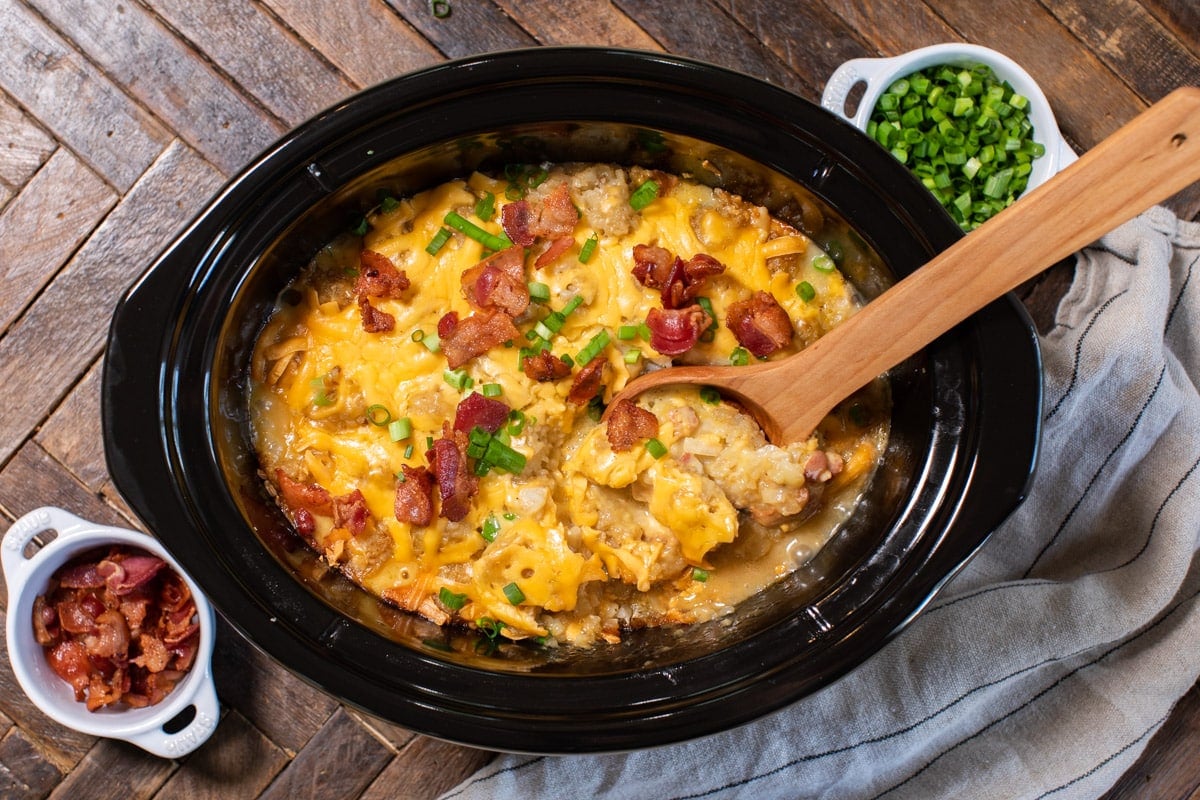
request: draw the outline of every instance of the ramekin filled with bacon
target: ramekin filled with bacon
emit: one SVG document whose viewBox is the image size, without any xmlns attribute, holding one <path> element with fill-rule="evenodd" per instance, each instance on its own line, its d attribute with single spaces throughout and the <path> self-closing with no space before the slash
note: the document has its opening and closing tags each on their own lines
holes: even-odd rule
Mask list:
<svg viewBox="0 0 1200 800">
<path fill-rule="evenodd" d="M 152 537 L 130 530 L 93 524 L 58 508 L 46 507 L 31 512 L 16 521 L 5 534 L 2 551 L 4 572 L 8 586 L 7 639 L 10 662 L 24 692 L 49 716 L 64 725 L 86 733 L 129 741 L 156 755 L 176 758 L 203 744 L 217 723 L 219 708 L 210 667 L 216 621 L 210 604 L 172 558 Z"/>
</svg>

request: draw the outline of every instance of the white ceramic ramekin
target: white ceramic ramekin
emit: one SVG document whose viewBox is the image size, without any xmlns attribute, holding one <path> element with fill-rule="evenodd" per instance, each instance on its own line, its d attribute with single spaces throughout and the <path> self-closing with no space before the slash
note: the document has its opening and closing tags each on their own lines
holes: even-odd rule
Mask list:
<svg viewBox="0 0 1200 800">
<path fill-rule="evenodd" d="M 87 734 L 124 740 L 164 758 L 180 757 L 200 746 L 214 730 L 219 718 L 219 706 L 210 666 L 217 624 L 212 607 L 199 588 L 157 541 L 139 532 L 91 523 L 58 508 L 42 507 L 19 518 L 4 535 L 0 555 L 8 587 L 7 644 L 10 664 L 23 690 L 42 711 L 60 724 Z M 111 543 L 136 547 L 163 558 L 187 583 L 195 601 L 200 629 L 199 648 L 190 671 L 159 704 L 143 708 L 105 708 L 92 712 L 74 698 L 74 690 L 51 670 L 42 648 L 35 639 L 32 621 L 34 598 L 45 592 L 52 573 L 76 555 Z M 37 534 L 49 531 L 55 532 L 54 539 L 29 556 L 25 550 Z"/>
<path fill-rule="evenodd" d="M 872 112 L 880 96 L 895 80 L 932 66 L 944 64 L 955 66 L 983 64 L 991 67 L 998 77 L 1009 82 L 1016 92 L 1028 98 L 1030 102 L 1029 116 L 1033 127 L 1033 139 L 1045 147 L 1045 154 L 1032 162 L 1026 193 L 1030 191 L 1076 160 L 1077 156 L 1062 136 L 1049 103 L 1034 79 L 1012 59 L 992 49 L 977 45 L 958 43 L 948 43 L 929 46 L 888 58 L 867 58 L 850 60 L 838 67 L 828 80 L 820 102 L 823 107 L 865 131 Z M 855 86 L 861 83 L 866 87 L 853 114 L 846 112 L 847 100 Z"/>
</svg>

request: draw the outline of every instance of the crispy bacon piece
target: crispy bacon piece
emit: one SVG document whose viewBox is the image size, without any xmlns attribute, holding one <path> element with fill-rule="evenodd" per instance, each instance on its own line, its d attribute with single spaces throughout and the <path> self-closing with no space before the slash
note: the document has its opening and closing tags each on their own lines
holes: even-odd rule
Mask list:
<svg viewBox="0 0 1200 800">
<path fill-rule="evenodd" d="M 451 336 L 458 325 L 459 319 L 459 314 L 455 311 L 449 311 L 440 318 L 438 322 L 437 329 L 439 338 L 446 338 Z"/>
<path fill-rule="evenodd" d="M 364 249 L 360 254 L 360 268 L 353 292 L 360 297 L 381 297 L 397 299 L 410 287 L 410 281 L 402 270 L 397 269 L 389 258 L 377 252 Z"/>
<path fill-rule="evenodd" d="M 443 316 L 438 325 L 441 349 L 446 356 L 448 365 L 451 369 L 455 369 L 475 357 L 482 354 L 504 342 L 516 339 L 520 333 L 513 323 L 512 318 L 500 311 L 494 309 L 487 312 L 473 314 L 461 320 L 456 319 L 449 324 L 444 324 L 450 314 Z"/>
<path fill-rule="evenodd" d="M 725 266 L 712 256 L 702 253 L 695 254 L 685 261 L 662 247 L 638 244 L 633 248 L 633 255 L 635 264 L 632 273 L 643 285 L 660 290 L 664 308 L 671 309 L 681 308 L 700 295 L 706 278 L 724 272 Z"/>
<path fill-rule="evenodd" d="M 581 404 L 589 402 L 600 390 L 603 384 L 604 370 L 607 365 L 607 361 L 600 357 L 596 357 L 576 374 L 569 391 L 567 399 L 573 403 Z"/>
<path fill-rule="evenodd" d="M 60 585 L 67 588 L 101 588 L 105 582 L 104 576 L 100 574 L 96 563 L 89 562 L 74 566 L 64 571 L 60 577 Z"/>
<path fill-rule="evenodd" d="M 637 442 L 656 436 L 659 429 L 658 419 L 652 412 L 637 405 L 632 400 L 622 399 L 609 410 L 607 420 L 606 435 L 613 450 L 617 452 L 627 451 Z"/>
<path fill-rule="evenodd" d="M 572 233 L 580 215 L 572 202 L 567 184 L 561 183 L 537 205 L 525 200 L 508 203 L 501 209 L 501 225 L 511 241 L 524 247 L 532 246 L 538 238 L 557 239 Z"/>
<path fill-rule="evenodd" d="M 47 657 L 51 670 L 74 688 L 75 700 L 82 701 L 85 697 L 85 691 L 89 686 L 92 667 L 86 648 L 82 642 L 70 639 L 61 641 L 48 650 Z"/>
<path fill-rule="evenodd" d="M 294 513 L 300 509 L 305 509 L 312 513 L 331 517 L 333 513 L 332 499 L 328 491 L 317 484 L 306 484 L 292 479 L 281 469 L 277 469 L 275 477 L 286 506 Z"/>
<path fill-rule="evenodd" d="M 434 441 L 433 449 L 426 455 L 430 459 L 441 502 L 439 515 L 450 521 L 458 521 L 465 517 L 470 508 L 470 500 L 478 490 L 478 478 L 472 473 L 466 453 L 469 439 L 465 433 L 453 430 L 449 423 L 444 423 L 442 437 Z"/>
<path fill-rule="evenodd" d="M 687 351 L 696 344 L 701 334 L 713 321 L 700 305 L 696 304 L 680 309 L 651 309 L 647 315 L 646 323 L 651 332 L 650 345 L 661 354 L 670 356 L 679 355 Z"/>
<path fill-rule="evenodd" d="M 474 427 L 481 427 L 489 433 L 495 433 L 508 419 L 511 408 L 502 401 L 486 397 L 478 393 L 468 394 L 457 406 L 453 429 L 468 434 Z"/>
<path fill-rule="evenodd" d="M 412 467 L 408 465 L 401 465 L 404 481 L 397 481 L 395 493 L 394 512 L 397 520 L 421 527 L 427 526 L 433 521 L 433 480 L 430 471 L 423 467 Z"/>
<path fill-rule="evenodd" d="M 786 312 L 771 294 L 760 290 L 755 293 L 751 299 L 737 302 L 730 305 L 725 323 L 745 348 L 755 356 L 766 356 L 790 344 L 794 334 L 792 323 Z"/>
<path fill-rule="evenodd" d="M 541 350 L 535 355 L 525 357 L 522 363 L 522 370 L 529 378 L 541 382 L 548 382 L 560 379 L 571 373 L 571 369 L 568 364 L 548 350 Z"/>
<path fill-rule="evenodd" d="M 116 596 L 126 595 L 150 581 L 166 564 L 162 559 L 148 555 L 131 555 L 118 562 L 105 560 L 98 563 L 97 572 L 103 576 L 108 590 Z"/>
<path fill-rule="evenodd" d="M 395 328 L 395 319 L 393 315 L 378 309 L 371 305 L 366 295 L 359 295 L 358 300 L 362 321 L 362 326 L 365 331 L 371 333 L 389 332 Z"/>
<path fill-rule="evenodd" d="M 550 244 L 535 260 L 534 267 L 539 269 L 552 263 L 565 253 L 575 242 L 574 236 L 569 234 L 553 239 Z"/>
<path fill-rule="evenodd" d="M 335 527 L 344 528 L 349 531 L 352 536 L 362 535 L 370 516 L 365 499 L 360 490 L 356 489 L 348 494 L 336 497 L 332 500 L 334 523 Z"/>
<path fill-rule="evenodd" d="M 513 317 L 520 315 L 527 309 L 530 299 L 524 268 L 524 252 L 521 246 L 515 245 L 493 255 L 463 272 L 461 278 L 464 294 L 473 306 L 482 310 L 496 308 Z"/>
</svg>

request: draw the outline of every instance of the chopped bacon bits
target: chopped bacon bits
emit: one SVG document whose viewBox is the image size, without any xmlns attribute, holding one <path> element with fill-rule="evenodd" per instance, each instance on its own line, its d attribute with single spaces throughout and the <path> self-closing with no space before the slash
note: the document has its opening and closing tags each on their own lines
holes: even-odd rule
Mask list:
<svg viewBox="0 0 1200 800">
<path fill-rule="evenodd" d="M 49 591 L 35 600 L 33 624 L 37 641 L 43 646 L 50 669 L 72 687 L 76 698 L 92 711 L 120 702 L 136 708 L 159 703 L 191 667 L 200 642 L 195 603 L 182 578 L 160 558 L 126 546 L 115 546 L 87 553 L 59 569 L 51 579 Z"/>
<path fill-rule="evenodd" d="M 527 309 L 530 299 L 524 268 L 524 252 L 521 246 L 515 245 L 493 255 L 462 273 L 461 280 L 464 293 L 472 306 L 482 310 L 496 308 L 513 317 L 520 315 Z"/>
<path fill-rule="evenodd" d="M 456 311 L 449 311 L 440 318 L 438 322 L 437 329 L 439 338 L 446 338 L 450 337 L 458 326 L 459 316 Z"/>
<path fill-rule="evenodd" d="M 540 204 L 535 205 L 525 199 L 506 204 L 501 211 L 501 225 L 511 241 L 524 247 L 532 246 L 538 238 L 557 239 L 571 233 L 579 219 L 579 213 L 572 200 L 567 185 L 562 183 L 544 197 Z"/>
<path fill-rule="evenodd" d="M 276 482 L 280 489 L 284 502 L 288 509 L 294 513 L 302 509 L 314 514 L 329 516 L 333 514 L 332 498 L 327 490 L 316 484 L 307 484 L 294 480 L 281 469 L 276 469 Z"/>
<path fill-rule="evenodd" d="M 358 536 L 362 534 L 370 517 L 366 504 L 365 497 L 357 489 L 346 495 L 336 497 L 332 500 L 334 523 L 335 527 L 347 529 L 352 536 Z"/>
<path fill-rule="evenodd" d="M 661 354 L 670 356 L 679 355 L 688 351 L 696 344 L 700 336 L 713 321 L 699 304 L 680 309 L 651 309 L 647 315 L 646 324 L 651 332 L 650 345 Z"/>
<path fill-rule="evenodd" d="M 404 480 L 396 482 L 394 510 L 396 519 L 401 522 L 406 522 L 415 526 L 428 526 L 433 520 L 433 485 L 432 474 L 424 467 L 413 467 L 403 464 L 401 468 Z"/>
<path fill-rule="evenodd" d="M 633 248 L 634 265 L 632 273 L 645 287 L 660 290 L 664 308 L 671 309 L 681 308 L 699 296 L 706 278 L 724 272 L 725 266 L 710 255 L 699 253 L 686 260 L 673 255 L 666 249 L 656 246 L 640 244 Z"/>
<path fill-rule="evenodd" d="M 603 385 L 604 370 L 607 365 L 607 360 L 597 357 L 577 373 L 569 390 L 567 399 L 572 403 L 583 404 L 588 402 L 597 395 Z"/>
<path fill-rule="evenodd" d="M 444 316 L 438 326 L 441 350 L 446 356 L 448 365 L 451 369 L 455 369 L 475 357 L 507 341 L 516 339 L 520 333 L 513 323 L 512 318 L 500 311 L 493 310 L 488 312 L 473 314 L 463 319 L 444 324 L 453 312 Z"/>
<path fill-rule="evenodd" d="M 443 436 L 436 440 L 429 455 L 441 501 L 440 516 L 452 522 L 462 520 L 470 510 L 470 500 L 478 490 L 478 479 L 471 471 L 466 453 L 468 442 L 467 434 L 453 430 L 447 422 L 443 427 Z"/>
<path fill-rule="evenodd" d="M 455 414 L 454 430 L 469 434 L 474 427 L 481 427 L 489 433 L 496 433 L 508 419 L 511 409 L 507 404 L 502 401 L 486 397 L 478 393 L 472 393 L 459 402 Z"/>
<path fill-rule="evenodd" d="M 575 242 L 574 235 L 565 235 L 552 240 L 547 248 L 535 259 L 534 268 L 541 268 L 551 264 L 564 254 Z"/>
<path fill-rule="evenodd" d="M 658 419 L 652 412 L 638 406 L 630 399 L 621 399 L 608 412 L 606 436 L 613 450 L 617 452 L 627 451 L 637 442 L 656 436 L 659 429 Z"/>
<path fill-rule="evenodd" d="M 357 302 L 361 313 L 363 329 L 370 333 L 376 333 L 389 332 L 395 328 L 395 316 L 373 307 L 366 295 L 360 295 Z"/>
<path fill-rule="evenodd" d="M 771 294 L 760 290 L 755 293 L 751 299 L 733 303 L 729 307 L 726 324 L 740 342 L 751 354 L 762 358 L 790 344 L 794 334 L 792 323 L 786 312 Z"/>
<path fill-rule="evenodd" d="M 526 356 L 522 363 L 522 369 L 525 375 L 533 380 L 541 382 L 549 382 L 558 380 L 570 374 L 571 368 L 567 363 L 547 350 L 543 350 L 534 355 Z"/>
<path fill-rule="evenodd" d="M 397 299 L 409 288 L 410 282 L 405 273 L 397 268 L 388 257 L 371 250 L 363 250 L 360 255 L 360 268 L 353 292 L 361 297 L 383 297 Z"/>
</svg>

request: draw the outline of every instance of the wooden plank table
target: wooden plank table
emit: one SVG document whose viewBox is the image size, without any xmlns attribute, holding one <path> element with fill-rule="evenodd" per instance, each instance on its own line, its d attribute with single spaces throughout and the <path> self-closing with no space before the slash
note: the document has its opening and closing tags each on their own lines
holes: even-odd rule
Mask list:
<svg viewBox="0 0 1200 800">
<path fill-rule="evenodd" d="M 769 0 L 580 0 L 449 0 L 450 16 L 440 18 L 421 0 L 0 0 L 0 387 L 0 529 L 39 504 L 57 504 L 96 521 L 138 526 L 105 471 L 99 424 L 99 379 L 109 315 L 118 298 L 227 178 L 283 132 L 360 88 L 445 59 L 505 48 L 559 44 L 605 44 L 677 53 L 740 69 L 816 100 L 831 70 L 848 57 L 895 54 L 934 42 L 965 40 L 999 48 L 1025 66 L 1043 86 L 1072 145 L 1085 150 L 1176 85 L 1200 85 L 1200 6 L 1193 0 L 933 0 L 901 4 L 846 0 L 786 4 Z M 487 761 L 492 754 L 434 741 L 341 705 L 278 667 L 222 623 L 214 667 L 224 711 L 215 735 L 202 749 L 179 761 L 160 760 L 128 745 L 73 733 L 50 722 L 21 694 L 5 657 L 0 657 L 0 796 L 7 798 L 432 798 Z M 1108 794 L 1114 798 L 1200 797 L 1200 686 L 1185 698 L 1139 762 Z M 1049 320 L 1071 270 L 1064 265 L 1022 293 L 1042 325 Z M 1200 189 L 1194 187 L 1168 203 L 1183 218 L 1200 219 Z"/>
</svg>

